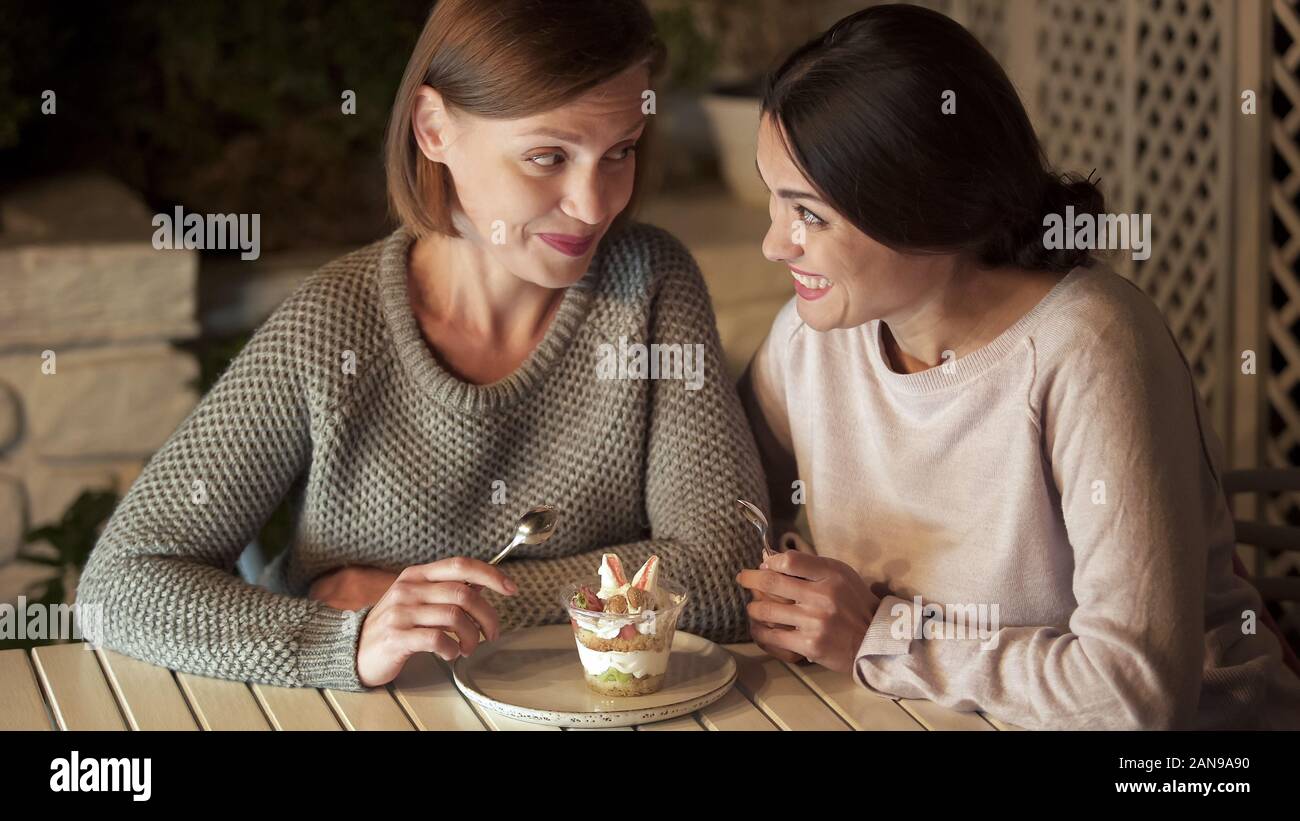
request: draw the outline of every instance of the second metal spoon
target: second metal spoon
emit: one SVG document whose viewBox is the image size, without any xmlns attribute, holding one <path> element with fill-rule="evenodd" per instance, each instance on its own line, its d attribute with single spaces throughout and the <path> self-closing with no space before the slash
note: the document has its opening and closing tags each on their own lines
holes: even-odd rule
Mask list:
<svg viewBox="0 0 1300 821">
<path fill-rule="evenodd" d="M 769 529 L 767 519 L 761 510 L 753 503 L 745 500 L 737 499 L 736 503 L 747 520 L 757 528 L 763 541 L 763 555 L 764 561 L 777 553 L 771 546 L 768 534 Z"/>
</svg>

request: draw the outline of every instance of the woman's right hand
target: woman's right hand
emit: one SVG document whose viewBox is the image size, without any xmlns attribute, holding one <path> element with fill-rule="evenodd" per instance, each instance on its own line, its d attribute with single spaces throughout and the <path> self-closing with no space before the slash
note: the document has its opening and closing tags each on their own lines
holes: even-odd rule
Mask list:
<svg viewBox="0 0 1300 821">
<path fill-rule="evenodd" d="M 754 643 L 762 650 L 768 654 L 782 661 L 797 664 L 802 664 L 808 661 L 803 655 L 771 646 L 755 641 Z M 791 600 L 768 594 L 759 590 L 751 590 L 752 601 L 760 601 L 769 600 L 784 604 L 792 604 Z M 779 629 L 783 627 L 782 625 L 764 624 L 764 626 Z M 760 569 L 766 569 L 766 564 L 762 564 Z"/>
<path fill-rule="evenodd" d="M 784 549 L 806 552 L 815 555 L 813 547 L 798 536 L 793 521 L 778 524 L 780 528 L 776 532 L 786 533 L 778 541 Z M 756 645 L 767 654 L 787 663 L 804 664 L 808 663 L 808 659 L 800 654 L 754 641 Z M 750 590 L 753 601 L 771 600 L 781 604 L 793 604 L 791 600 L 768 594 L 760 590 Z M 768 569 L 766 558 L 777 553 L 764 547 L 764 560 L 759 567 L 764 570 Z M 782 628 L 782 625 L 764 624 L 764 626 L 772 628 Z M 794 538 L 786 541 L 791 534 Z"/>
<path fill-rule="evenodd" d="M 463 557 L 455 557 L 426 564 L 407 567 L 368 613 L 362 626 L 357 656 L 357 670 L 361 685 L 368 687 L 382 686 L 397 678 L 408 658 L 418 652 L 432 652 L 447 661 L 472 654 L 480 642 L 480 631 L 489 641 L 498 638 L 500 627 L 496 611 L 470 583 L 491 589 L 505 596 L 513 596 L 519 589 L 501 570 L 482 561 Z"/>
</svg>

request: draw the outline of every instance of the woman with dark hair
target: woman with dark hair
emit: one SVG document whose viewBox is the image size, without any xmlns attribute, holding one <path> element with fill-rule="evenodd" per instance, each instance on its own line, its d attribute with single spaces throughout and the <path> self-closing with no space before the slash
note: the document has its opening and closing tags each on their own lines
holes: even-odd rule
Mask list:
<svg viewBox="0 0 1300 821">
<path fill-rule="evenodd" d="M 757 168 L 772 193 L 764 255 L 791 267 L 796 297 L 783 308 L 745 376 L 741 391 L 761 448 L 777 520 L 793 521 L 792 482 L 805 494 L 813 547 L 789 533 L 784 544 L 798 546 L 737 577 L 756 597 L 749 609 L 754 639 L 774 655 L 848 671 L 870 691 L 976 710 L 1027 728 L 1297 727 L 1300 723 L 1300 682 L 1282 666 L 1278 638 L 1253 626 L 1263 607 L 1256 591 L 1233 572 L 1234 529 L 1221 485 L 1222 456 L 1187 363 L 1153 302 L 1085 250 L 1048 247 L 1044 227 L 1068 212 L 1100 215 L 1104 199 L 1094 182 L 1050 174 L 1031 124 L 1005 72 L 968 32 L 942 14 L 911 6 L 876 6 L 848 17 L 792 54 L 768 80 L 762 106 Z"/>
<path fill-rule="evenodd" d="M 639 177 L 636 147 L 648 124 L 643 102 L 663 50 L 642 0 L 439 0 L 416 45 L 393 105 L 386 155 L 390 199 L 401 226 L 391 235 L 323 266 L 274 312 L 129 490 L 89 559 L 77 601 L 103 607 L 101 644 L 156 664 L 205 675 L 285 685 L 361 689 L 391 682 L 415 652 L 455 659 L 512 627 L 566 621 L 558 594 L 566 582 L 593 574 L 608 550 L 634 568 L 653 554 L 692 597 L 680 626 L 722 642 L 747 638 L 744 595 L 732 577 L 757 561 L 757 544 L 743 522 L 717 512 L 739 495 L 765 500 L 754 442 L 725 371 L 710 301 L 698 268 L 681 243 L 664 231 L 626 219 Z M 258 587 L 233 575 L 236 559 L 286 494 L 295 501 L 295 538 Z M 627 380 L 600 377 L 606 351 L 650 344 L 677 350 L 680 372 Z M 559 509 L 558 529 L 546 544 L 520 546 L 500 568 L 485 563 L 512 537 L 519 513 L 544 502 Z"/>
</svg>

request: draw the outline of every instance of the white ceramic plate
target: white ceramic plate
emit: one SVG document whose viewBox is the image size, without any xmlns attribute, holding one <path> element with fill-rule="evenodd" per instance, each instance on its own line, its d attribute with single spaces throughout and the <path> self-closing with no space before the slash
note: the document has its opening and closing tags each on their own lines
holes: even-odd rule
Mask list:
<svg viewBox="0 0 1300 821">
<path fill-rule="evenodd" d="M 736 681 L 737 666 L 727 650 L 704 638 L 678 630 L 675 634 L 664 686 L 656 693 L 646 696 L 616 698 L 602 696 L 587 689 L 571 624 L 529 628 L 507 633 L 497 641 L 482 645 L 473 656 L 458 659 L 452 666 L 455 683 L 462 693 L 479 707 L 522 721 L 570 727 L 616 727 L 655 722 L 691 713 L 721 698 Z"/>
</svg>

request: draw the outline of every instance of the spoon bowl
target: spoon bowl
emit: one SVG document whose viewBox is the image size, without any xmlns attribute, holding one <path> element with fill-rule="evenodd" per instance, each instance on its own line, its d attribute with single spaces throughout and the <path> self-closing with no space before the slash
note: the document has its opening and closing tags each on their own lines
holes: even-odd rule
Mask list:
<svg viewBox="0 0 1300 821">
<path fill-rule="evenodd" d="M 737 498 L 736 503 L 746 519 L 759 531 L 763 544 L 763 556 L 765 560 L 777 552 L 770 546 L 768 521 L 762 511 L 754 503 Z"/>
<path fill-rule="evenodd" d="M 552 505 L 542 505 L 529 510 L 518 520 L 514 536 L 509 544 L 488 563 L 496 566 L 519 544 L 537 545 L 545 542 L 554 534 L 559 514 Z"/>
<path fill-rule="evenodd" d="M 555 530 L 558 518 L 558 513 L 554 507 L 549 505 L 543 505 L 531 509 L 520 518 L 517 527 L 517 535 L 522 535 L 522 544 L 538 544 L 543 543 L 549 539 Z"/>
</svg>

